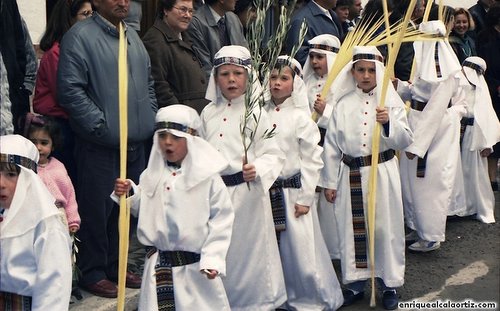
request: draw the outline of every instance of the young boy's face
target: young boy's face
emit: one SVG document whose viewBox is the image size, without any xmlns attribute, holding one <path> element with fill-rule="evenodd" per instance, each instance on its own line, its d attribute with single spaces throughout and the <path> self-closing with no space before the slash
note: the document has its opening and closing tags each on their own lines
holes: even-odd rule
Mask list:
<svg viewBox="0 0 500 311">
<path fill-rule="evenodd" d="M 40 155 L 38 163 L 43 165 L 48 163 L 48 158 L 53 150 L 53 143 L 51 138 L 48 132 L 44 130 L 40 129 L 41 130 L 35 130 L 30 133 L 29 138 L 31 140 L 38 150 Z"/>
<path fill-rule="evenodd" d="M 158 133 L 158 137 L 159 147 L 165 160 L 180 165 L 186 156 L 188 151 L 187 146 L 187 142 L 186 138 L 182 137 L 176 136 L 166 131 L 162 131 Z"/>
<path fill-rule="evenodd" d="M 285 67 L 280 70 L 278 69 L 273 69 L 270 76 L 270 90 L 272 98 L 275 103 L 281 103 L 287 98 L 291 96 L 293 89 L 293 84 L 294 80 L 292 70 L 290 67 Z"/>
<path fill-rule="evenodd" d="M 337 6 L 335 9 L 335 13 L 336 13 L 341 23 L 346 22 L 348 18 L 349 14 L 349 6 Z"/>
<path fill-rule="evenodd" d="M 14 171 L 0 170 L 0 208 L 5 208 L 5 209 L 9 208 L 12 202 L 15 192 L 17 184 L 19 174 Z"/>
<path fill-rule="evenodd" d="M 351 71 L 352 74 L 356 82 L 358 87 L 363 90 L 363 92 L 367 93 L 374 89 L 376 85 L 376 70 L 375 63 L 370 61 L 362 60 L 358 60 L 360 61 L 355 62 Z"/>
<path fill-rule="evenodd" d="M 313 69 L 316 74 L 317 75 L 321 77 L 327 74 L 328 72 L 327 58 L 325 54 L 310 51 L 309 54 L 310 63 Z"/>
<path fill-rule="evenodd" d="M 216 83 L 219 87 L 224 97 L 228 100 L 232 100 L 244 94 L 246 90 L 246 85 L 248 77 L 248 74 L 245 68 L 236 65 L 230 64 L 222 65 L 216 69 L 216 74 L 215 79 Z"/>
</svg>

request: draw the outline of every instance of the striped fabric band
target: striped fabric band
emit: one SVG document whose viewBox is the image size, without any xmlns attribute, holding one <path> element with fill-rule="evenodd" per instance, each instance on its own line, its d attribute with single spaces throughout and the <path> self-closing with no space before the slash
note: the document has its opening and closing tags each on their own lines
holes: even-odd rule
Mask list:
<svg viewBox="0 0 500 311">
<path fill-rule="evenodd" d="M 465 132 L 467 126 L 473 126 L 474 124 L 474 118 L 469 118 L 463 117 L 460 122 L 460 138 L 459 143 L 460 141 L 460 146 L 462 146 L 463 139 Z"/>
<path fill-rule="evenodd" d="M 28 158 L 18 155 L 0 153 L 0 163 L 2 163 L 14 165 L 19 165 L 32 170 L 37 173 L 37 163 Z"/>
<path fill-rule="evenodd" d="M 378 55 L 372 54 L 361 53 L 359 54 L 355 54 L 353 57 L 353 61 L 364 60 L 376 60 L 382 62 L 384 61 L 383 57 Z"/>
<path fill-rule="evenodd" d="M 474 69 L 478 74 L 483 75 L 484 75 L 484 69 L 480 66 L 474 63 L 468 61 L 464 61 L 463 63 L 463 67 L 464 66 Z"/>
<path fill-rule="evenodd" d="M 195 136 L 197 136 L 197 130 L 184 125 L 179 123 L 171 122 L 163 122 L 163 121 L 155 124 L 155 132 L 156 130 L 165 129 L 172 129 L 181 131 L 189 134 Z"/>
<path fill-rule="evenodd" d="M 290 67 L 295 73 L 297 75 L 302 78 L 302 74 L 299 68 L 298 68 L 290 61 L 286 59 L 280 58 L 276 60 L 276 64 L 283 65 Z"/>
<path fill-rule="evenodd" d="M 410 106 L 413 109 L 419 111 L 423 111 L 427 103 L 428 102 L 421 102 L 416 100 L 412 100 Z"/>
<path fill-rule="evenodd" d="M 286 230 L 286 205 L 283 188 L 294 188 L 298 189 L 301 188 L 301 174 L 300 172 L 286 179 L 278 178 L 269 189 L 269 193 L 271 204 L 273 219 L 276 231 L 282 231 Z"/>
<path fill-rule="evenodd" d="M 417 164 L 416 173 L 416 177 L 420 178 L 424 178 L 425 176 L 426 165 L 427 157 L 427 153 L 426 153 L 423 158 L 418 157 Z"/>
<path fill-rule="evenodd" d="M 226 64 L 231 64 L 243 66 L 248 67 L 251 65 L 251 59 L 242 59 L 235 57 L 223 57 L 215 59 L 214 60 L 214 67 L 217 67 Z"/>
<path fill-rule="evenodd" d="M 439 44 L 435 44 L 435 52 L 434 56 L 435 60 L 436 73 L 438 78 L 441 78 L 442 76 L 441 70 L 439 62 L 439 55 L 438 50 L 439 52 L 438 45 Z"/>
<path fill-rule="evenodd" d="M 366 166 L 371 166 L 371 155 L 362 157 L 353 157 L 345 154 L 342 156 L 342 160 L 350 169 L 349 176 L 350 188 L 351 206 L 353 229 L 353 234 L 355 250 L 355 262 L 356 268 L 367 268 L 367 236 L 363 203 L 363 197 L 360 168 Z M 379 154 L 379 163 L 385 162 L 393 158 L 395 154 L 394 150 L 389 149 Z"/>
<path fill-rule="evenodd" d="M 335 47 L 322 44 L 309 44 L 309 49 L 318 49 L 327 51 L 335 53 L 338 53 L 339 51 L 339 49 Z"/>
<path fill-rule="evenodd" d="M 32 297 L 18 295 L 13 293 L 5 292 L 0 291 L 0 310 L 5 311 L 32 311 Z"/>
<path fill-rule="evenodd" d="M 200 261 L 200 254 L 184 251 L 159 251 L 158 261 L 155 267 L 155 271 L 157 294 L 158 310 L 163 311 L 175 311 L 174 281 L 172 274 L 172 267 L 187 265 Z M 155 247 L 146 247 L 146 256 L 149 258 L 158 251 Z"/>
<path fill-rule="evenodd" d="M 371 155 L 360 157 L 352 157 L 348 155 L 344 154 L 343 155 L 341 160 L 348 166 L 352 169 L 355 169 L 366 166 L 371 166 L 372 155 L 371 157 Z M 382 163 L 392 159 L 395 155 L 395 151 L 391 149 L 389 149 L 380 153 L 379 154 L 379 159 L 378 163 Z"/>
<path fill-rule="evenodd" d="M 245 182 L 243 178 L 243 173 L 241 170 L 240 172 L 230 175 L 222 175 L 221 177 L 226 186 L 235 186 L 241 184 Z"/>
</svg>

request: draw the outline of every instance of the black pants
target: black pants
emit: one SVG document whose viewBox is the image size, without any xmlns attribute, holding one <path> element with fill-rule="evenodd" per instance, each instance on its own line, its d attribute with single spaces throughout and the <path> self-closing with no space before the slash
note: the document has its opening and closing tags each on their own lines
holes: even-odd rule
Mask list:
<svg viewBox="0 0 500 311">
<path fill-rule="evenodd" d="M 80 281 L 80 285 L 88 285 L 106 278 L 116 279 L 118 266 L 118 245 L 119 241 L 118 226 L 119 206 L 109 198 L 114 188 L 115 179 L 119 177 L 119 150 L 98 145 L 76 138 L 76 159 L 78 175 L 76 189 L 76 194 L 79 213 L 81 217 L 81 225 L 77 236 L 80 240 L 77 264 L 82 274 Z M 130 149 L 127 154 L 127 177 L 137 183 L 140 175 L 145 167 L 144 144 L 140 143 Z"/>
</svg>

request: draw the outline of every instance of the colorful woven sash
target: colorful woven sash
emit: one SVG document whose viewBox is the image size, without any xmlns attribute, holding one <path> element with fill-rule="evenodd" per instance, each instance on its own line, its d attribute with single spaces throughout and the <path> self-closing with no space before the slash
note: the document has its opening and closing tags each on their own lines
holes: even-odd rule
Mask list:
<svg viewBox="0 0 500 311">
<path fill-rule="evenodd" d="M 350 168 L 349 175 L 351 202 L 351 206 L 355 255 L 355 262 L 356 268 L 367 268 L 367 235 L 363 202 L 362 183 L 362 177 L 359 169 L 362 167 L 371 165 L 371 155 L 362 157 L 358 157 L 354 158 L 345 154 L 342 157 L 342 161 Z M 379 153 L 379 163 L 382 163 L 392 159 L 395 153 L 393 149 L 390 149 L 383 152 Z"/>
<path fill-rule="evenodd" d="M 32 298 L 28 296 L 23 296 L 12 293 L 4 292 L 0 292 L 0 311 L 32 311 Z"/>
<path fill-rule="evenodd" d="M 200 261 L 200 254 L 184 251 L 159 251 L 158 261 L 155 267 L 156 284 L 158 307 L 158 311 L 175 311 L 174 284 L 172 273 L 172 267 L 187 265 Z M 158 251 L 155 247 L 146 247 L 146 256 L 149 258 Z"/>
<path fill-rule="evenodd" d="M 269 189 L 269 192 L 274 223 L 276 232 L 284 231 L 286 228 L 286 204 L 284 198 L 284 193 L 283 188 L 301 188 L 301 174 L 300 172 L 286 179 L 278 178 Z"/>
<path fill-rule="evenodd" d="M 243 173 L 241 170 L 240 172 L 230 175 L 223 175 L 221 176 L 225 185 L 229 187 L 231 186 L 235 186 L 241 184 L 245 182 L 243 178 Z"/>
<path fill-rule="evenodd" d="M 460 132 L 460 145 L 461 147 L 462 143 L 466 127 L 469 126 L 473 126 L 474 124 L 474 118 L 468 118 L 464 117 L 461 119 Z"/>
<path fill-rule="evenodd" d="M 427 158 L 427 154 L 426 152 L 423 158 L 418 157 L 417 162 L 416 177 L 420 178 L 424 178 L 425 177 L 426 165 Z"/>
</svg>

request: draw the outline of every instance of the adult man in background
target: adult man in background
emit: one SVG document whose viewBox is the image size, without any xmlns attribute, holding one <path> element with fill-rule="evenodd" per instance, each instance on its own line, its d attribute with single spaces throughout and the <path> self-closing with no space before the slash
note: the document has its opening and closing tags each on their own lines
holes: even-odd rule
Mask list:
<svg viewBox="0 0 500 311">
<path fill-rule="evenodd" d="M 129 0 L 93 0 L 96 12 L 92 17 L 76 24 L 65 34 L 61 43 L 60 57 L 57 86 L 60 105 L 68 111 L 70 122 L 76 134 L 76 156 L 78 175 L 76 190 L 80 215 L 82 220 L 79 235 L 81 241 L 77 262 L 82 274 L 80 281 L 81 286 L 95 295 L 112 298 L 117 297 L 117 289 L 113 281 L 117 280 L 118 254 L 118 207 L 109 197 L 114 187 L 114 179 L 119 176 L 119 149 L 118 54 L 119 36 L 118 27 L 121 22 L 126 30 L 128 70 L 128 130 L 127 177 L 137 182 L 140 174 L 145 167 L 144 142 L 152 136 L 157 105 L 154 90 L 154 83 L 150 74 L 150 58 L 136 31 L 127 28 L 123 21 L 129 11 Z M 141 281 L 139 276 L 127 272 L 126 287 L 139 288 Z"/>
</svg>

